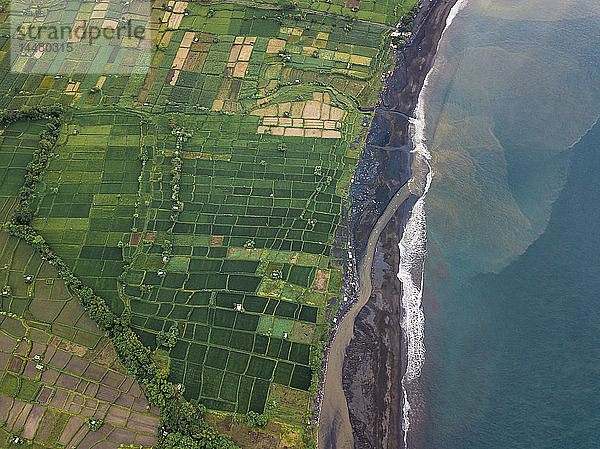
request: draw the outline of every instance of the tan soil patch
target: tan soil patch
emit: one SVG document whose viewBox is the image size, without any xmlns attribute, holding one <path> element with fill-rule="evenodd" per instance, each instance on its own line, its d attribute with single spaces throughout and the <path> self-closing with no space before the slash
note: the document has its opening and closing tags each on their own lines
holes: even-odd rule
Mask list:
<svg viewBox="0 0 600 449">
<path fill-rule="evenodd" d="M 323 121 L 319 120 L 314 120 L 308 119 L 304 121 L 304 126 L 308 128 L 322 128 L 323 126 Z"/>
<path fill-rule="evenodd" d="M 95 360 L 96 363 L 103 365 L 108 366 L 112 364 L 116 357 L 112 344 L 107 344 L 102 350 L 101 352 Z"/>
<path fill-rule="evenodd" d="M 168 27 L 172 29 L 178 29 L 184 16 L 182 15 L 184 14 L 172 14 L 169 20 Z"/>
<path fill-rule="evenodd" d="M 234 71 L 233 76 L 235 77 L 242 78 L 245 76 L 248 66 L 248 62 L 237 62 Z"/>
<path fill-rule="evenodd" d="M 174 70 L 173 73 L 173 77 L 172 75 L 170 82 L 168 83 L 172 86 L 174 86 L 175 85 L 177 80 L 180 73 L 180 71 L 178 70 Z"/>
<path fill-rule="evenodd" d="M 333 120 L 338 120 L 336 121 L 342 120 L 343 116 L 344 116 L 344 112 L 342 109 L 334 107 L 332 107 L 330 113 L 330 119 Z"/>
<path fill-rule="evenodd" d="M 330 106 L 330 96 L 327 92 L 323 93 L 315 92 L 311 100 L 303 101 L 287 102 L 279 104 L 272 104 L 252 111 L 251 115 L 263 117 L 262 122 L 258 125 L 257 133 L 261 134 L 266 133 L 270 129 L 272 134 L 290 136 L 296 136 L 332 138 L 340 138 L 342 133 L 338 130 L 340 123 L 336 120 L 341 120 L 345 114 L 344 109 Z M 283 133 L 278 128 L 285 127 Z M 327 132 L 321 132 L 324 127 Z"/>
<path fill-rule="evenodd" d="M 322 136 L 322 131 L 319 129 L 305 129 L 305 137 L 312 137 L 321 138 Z"/>
<path fill-rule="evenodd" d="M 222 246 L 224 236 L 212 236 L 211 239 L 211 246 Z"/>
<path fill-rule="evenodd" d="M 322 136 L 324 138 L 341 138 L 341 133 L 340 131 L 324 130 Z"/>
<path fill-rule="evenodd" d="M 230 53 L 228 61 L 231 62 L 236 62 L 238 59 L 238 57 L 242 48 L 242 46 L 240 45 L 234 45 Z"/>
<path fill-rule="evenodd" d="M 181 47 L 178 51 L 174 59 L 174 61 L 172 65 L 172 68 L 178 69 L 182 69 L 189 52 L 189 48 Z"/>
<path fill-rule="evenodd" d="M 301 137 L 304 136 L 304 130 L 299 128 L 286 128 L 285 131 L 285 136 Z"/>
<path fill-rule="evenodd" d="M 327 291 L 327 286 L 330 275 L 328 270 L 317 269 L 315 279 L 312 286 L 312 290 L 320 291 L 324 292 Z"/>
<path fill-rule="evenodd" d="M 278 104 L 278 110 L 279 116 L 282 116 L 290 112 L 291 108 L 291 102 L 286 102 Z"/>
<path fill-rule="evenodd" d="M 304 107 L 302 117 L 306 119 L 317 119 L 320 117 L 321 109 L 321 103 L 315 100 L 310 100 L 306 102 Z"/>
<path fill-rule="evenodd" d="M 263 120 L 263 124 L 267 126 L 273 126 L 277 125 L 279 121 L 278 117 L 265 117 Z"/>
<path fill-rule="evenodd" d="M 239 53 L 238 60 L 241 61 L 249 61 L 253 48 L 253 46 L 249 45 L 244 45 L 241 49 Z"/>
<path fill-rule="evenodd" d="M 180 46 L 183 48 L 189 48 L 191 45 L 195 37 L 195 33 L 191 31 L 189 31 L 185 33 Z"/>
<path fill-rule="evenodd" d="M 279 39 L 273 38 L 269 40 L 267 47 L 266 53 L 271 54 L 278 53 L 284 49 L 287 41 Z"/>
<path fill-rule="evenodd" d="M 102 28 L 105 29 L 116 29 L 118 25 L 118 22 L 115 20 L 110 19 L 106 19 L 103 23 Z"/>
<path fill-rule="evenodd" d="M 60 348 L 69 353 L 72 354 L 79 356 L 84 356 L 87 352 L 88 348 L 79 345 L 68 341 L 63 340 L 63 341 L 60 346 Z"/>
<path fill-rule="evenodd" d="M 102 19 L 105 17 L 106 13 L 106 11 L 102 10 L 104 11 L 93 11 L 90 17 L 90 19 Z"/>
<path fill-rule="evenodd" d="M 301 118 L 302 116 L 302 112 L 304 105 L 303 103 L 299 102 L 293 102 L 291 106 L 291 111 L 290 113 L 293 118 Z"/>
<path fill-rule="evenodd" d="M 82 20 L 76 20 L 74 23 L 72 30 L 67 41 L 68 42 L 78 42 L 83 38 L 83 34 L 86 27 L 86 21 Z M 104 18 L 104 16 L 103 16 L 99 18 Z"/>
<path fill-rule="evenodd" d="M 176 13 L 183 13 L 188 6 L 188 2 L 178 2 L 180 1 L 176 2 L 173 8 L 173 12 Z"/>
</svg>

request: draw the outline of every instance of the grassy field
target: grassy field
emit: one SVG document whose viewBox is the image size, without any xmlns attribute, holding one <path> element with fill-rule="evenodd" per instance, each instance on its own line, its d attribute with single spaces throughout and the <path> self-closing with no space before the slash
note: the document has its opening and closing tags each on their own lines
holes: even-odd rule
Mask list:
<svg viewBox="0 0 600 449">
<path fill-rule="evenodd" d="M 150 62 L 126 59 L 134 74 L 114 75 L 107 68 L 84 71 L 73 55 L 63 55 L 55 66 L 72 70 L 66 75 L 9 72 L 10 34 L 5 11 L 0 14 L 0 110 L 60 104 L 66 106 L 59 137 L 35 191 L 33 227 L 79 279 L 103 297 L 116 315 L 123 315 L 185 398 L 197 400 L 211 411 L 206 419 L 244 448 L 313 447 L 312 396 L 316 387 L 319 342 L 326 341 L 343 280 L 339 256 L 346 247 L 342 223 L 348 188 L 371 115 L 368 111 L 378 100 L 382 74 L 390 67 L 389 33 L 398 22 L 408 24 L 415 0 L 394 1 L 350 0 L 279 2 L 155 2 L 151 10 L 155 31 Z M 104 333 L 92 322 L 59 275 L 32 247 L 3 231 L 0 235 L 0 320 L 0 447 L 17 447 L 14 437 L 26 438 L 26 447 L 116 447 L 122 442 L 151 446 L 157 442 L 158 409 L 148 408 L 140 388 L 124 370 Z M 6 222 L 17 205 L 19 192 L 46 122 L 15 122 L 0 129 L 0 222 Z M 240 417 L 250 412 L 265 413 L 270 419 L 265 429 L 249 429 Z M 94 6 L 71 3 L 68 14 L 83 18 Z M 98 431 L 90 431 L 84 420 L 91 415 L 105 421 Z M 58 19 L 53 5 L 39 20 Z M 89 53 L 90 62 L 102 55 Z"/>
</svg>

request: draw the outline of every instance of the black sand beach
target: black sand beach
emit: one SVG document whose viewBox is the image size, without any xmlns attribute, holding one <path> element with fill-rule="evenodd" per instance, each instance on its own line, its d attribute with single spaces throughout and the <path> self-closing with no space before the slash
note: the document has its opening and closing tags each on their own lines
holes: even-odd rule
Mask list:
<svg viewBox="0 0 600 449">
<path fill-rule="evenodd" d="M 342 438 L 338 433 L 344 428 L 321 419 L 319 448 L 347 448 L 351 438 L 356 449 L 371 448 L 383 449 L 403 447 L 401 380 L 404 372 L 406 351 L 401 329 L 402 311 L 401 303 L 402 287 L 397 277 L 399 258 L 398 246 L 404 224 L 417 197 L 407 191 L 402 203 L 381 230 L 374 254 L 372 247 L 368 258 L 373 260 L 372 285 L 369 298 L 354 320 L 353 335 L 346 348 L 341 377 L 348 410 L 328 410 L 327 417 L 348 415 L 354 437 Z M 356 255 L 362 261 L 367 253 L 367 243 L 376 223 L 394 196 L 411 177 L 411 153 L 412 145 L 407 116 L 412 117 L 426 76 L 432 64 L 439 40 L 446 24 L 446 19 L 456 0 L 424 1 L 414 23 L 413 32 L 407 45 L 399 51 L 394 72 L 388 79 L 357 168 L 355 186 L 360 187 L 361 195 L 352 199 L 351 225 Z M 353 314 L 349 314 L 338 328 L 338 332 L 345 332 L 342 327 L 352 326 Z M 333 352 L 330 356 L 327 376 L 340 376 L 331 368 L 341 363 L 332 363 Z M 327 409 L 328 389 L 326 384 L 323 403 Z M 340 402 L 338 397 L 331 402 Z"/>
</svg>

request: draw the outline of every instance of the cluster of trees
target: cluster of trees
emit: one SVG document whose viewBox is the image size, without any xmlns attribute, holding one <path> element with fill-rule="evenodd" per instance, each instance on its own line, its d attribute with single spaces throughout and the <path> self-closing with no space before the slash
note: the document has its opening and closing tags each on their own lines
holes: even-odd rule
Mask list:
<svg viewBox="0 0 600 449">
<path fill-rule="evenodd" d="M 268 414 L 260 414 L 253 411 L 249 411 L 244 417 L 243 421 L 248 427 L 253 428 L 257 427 L 261 428 L 265 428 L 268 423 Z"/>
<path fill-rule="evenodd" d="M 48 120 L 45 130 L 41 133 L 37 151 L 34 152 L 33 159 L 28 165 L 24 183 L 18 194 L 19 202 L 12 216 L 12 221 L 17 224 L 29 224 L 33 217 L 33 206 L 36 196 L 35 187 L 45 169 L 52 154 L 52 150 L 58 138 L 62 123 L 61 119 L 64 111 L 62 106 L 53 106 L 49 107 L 37 107 L 33 108 L 27 107 L 14 111 L 6 111 L 0 114 L 0 124 L 5 125 L 24 120 Z"/>
<path fill-rule="evenodd" d="M 164 346 L 170 349 L 176 345 L 179 334 L 179 330 L 176 323 L 170 327 L 169 331 L 162 330 L 158 332 L 156 339 L 157 346 Z"/>
<path fill-rule="evenodd" d="M 311 384 L 309 392 L 314 395 L 317 389 L 319 377 L 323 367 L 323 358 L 327 347 L 327 343 L 321 339 L 320 339 L 315 346 L 311 352 L 310 360 L 309 364 L 312 372 Z M 327 339 L 328 333 L 324 333 L 323 337 Z"/>
<path fill-rule="evenodd" d="M 176 124 L 172 117 L 170 122 L 171 128 L 171 133 L 177 138 L 176 149 L 171 160 L 171 182 L 172 195 L 171 193 L 172 207 L 171 219 L 175 224 L 183 207 L 183 202 L 181 201 L 179 196 L 181 177 L 182 160 L 180 156 L 180 150 L 182 149 L 183 143 L 193 136 L 193 134 Z"/>
<path fill-rule="evenodd" d="M 144 391 L 150 404 L 157 405 L 161 411 L 161 416 L 164 426 L 158 448 L 223 449 L 238 449 L 230 439 L 219 433 L 203 419 L 204 407 L 196 403 L 188 402 L 181 396 L 182 389 L 167 380 L 168 371 L 158 369 L 151 356 L 151 351 L 141 343 L 130 325 L 130 311 L 126 310 L 121 316 L 115 315 L 102 297 L 97 295 L 81 281 L 30 224 L 33 217 L 32 205 L 36 195 L 36 187 L 46 167 L 59 134 L 62 121 L 63 107 L 50 107 L 24 108 L 20 110 L 0 113 L 0 124 L 7 124 L 22 120 L 48 119 L 49 123 L 41 135 L 39 147 L 35 153 L 32 162 L 27 168 L 26 181 L 19 195 L 20 203 L 10 221 L 4 227 L 11 235 L 23 239 L 37 250 L 43 259 L 53 266 L 70 291 L 77 295 L 80 303 L 100 328 L 106 330 L 121 361 L 129 373 L 139 382 L 146 385 Z M 103 425 L 99 420 L 89 426 Z"/>
<path fill-rule="evenodd" d="M 413 22 L 419 10 L 419 5 L 417 2 L 413 7 L 409 13 L 405 16 L 401 17 L 399 24 L 398 30 L 403 32 L 407 32 L 411 30 L 413 26 Z"/>
<path fill-rule="evenodd" d="M 103 420 L 93 417 L 88 417 L 86 420 L 88 427 L 91 431 L 95 431 L 99 430 L 102 426 L 103 424 Z"/>
<path fill-rule="evenodd" d="M 161 410 L 161 420 L 163 423 L 163 437 L 159 445 L 159 449 L 238 449 L 237 447 L 229 437 L 221 434 L 217 431 L 202 418 L 206 410 L 204 406 L 192 400 L 187 402 L 178 397 L 168 403 Z"/>
<path fill-rule="evenodd" d="M 167 263 L 171 258 L 173 255 L 173 246 L 171 241 L 167 239 L 165 239 L 162 244 L 162 259 L 163 263 Z"/>
</svg>

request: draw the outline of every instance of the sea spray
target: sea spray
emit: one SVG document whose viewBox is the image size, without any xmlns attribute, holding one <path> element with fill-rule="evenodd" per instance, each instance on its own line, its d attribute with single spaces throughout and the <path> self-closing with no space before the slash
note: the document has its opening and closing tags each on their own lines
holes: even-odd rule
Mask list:
<svg viewBox="0 0 600 449">
<path fill-rule="evenodd" d="M 413 170 L 413 176 L 418 176 L 422 173 L 426 173 L 425 184 L 419 198 L 413 207 L 411 214 L 405 226 L 402 238 L 398 245 L 400 254 L 398 277 L 402 284 L 402 306 L 404 314 L 401 325 L 406 339 L 407 351 L 407 365 L 402 381 L 403 408 L 402 425 L 404 433 L 404 448 L 408 449 L 408 433 L 410 426 L 410 418 L 411 406 L 409 399 L 408 389 L 420 375 L 425 357 L 424 334 L 424 315 L 422 307 L 422 296 L 424 280 L 424 265 L 426 254 L 426 218 L 424 202 L 432 180 L 432 171 L 429 161 L 431 157 L 427 147 L 425 129 L 426 125 L 425 116 L 425 102 L 424 95 L 433 67 L 426 76 L 415 109 L 415 118 L 410 119 L 410 129 L 413 145 L 414 164 L 424 170 Z M 451 10 L 446 20 L 446 24 L 440 40 L 459 12 L 466 4 L 468 0 L 458 0 Z M 423 180 L 416 180 L 417 184 Z"/>
<path fill-rule="evenodd" d="M 426 253 L 426 219 L 424 205 L 425 194 L 431 181 L 431 170 L 429 169 L 423 194 L 414 205 L 409 219 L 405 227 L 402 238 L 399 244 L 400 259 L 398 277 L 402 284 L 402 306 L 404 313 L 402 325 L 407 344 L 407 363 L 406 370 L 402 379 L 403 401 L 403 417 L 404 443 L 407 448 L 407 434 L 410 424 L 409 416 L 410 412 L 410 404 L 407 391 L 409 384 L 420 376 L 425 355 L 424 338 L 424 316 L 421 304 L 422 300 L 423 278 L 423 269 Z M 422 159 L 421 163 L 428 165 L 427 159 L 420 154 L 416 154 L 415 157 Z"/>
</svg>

